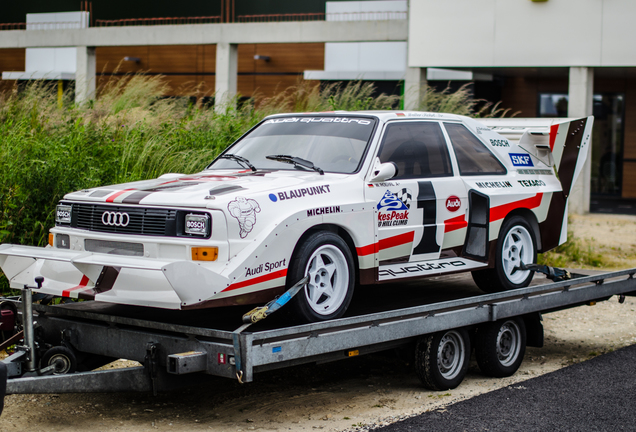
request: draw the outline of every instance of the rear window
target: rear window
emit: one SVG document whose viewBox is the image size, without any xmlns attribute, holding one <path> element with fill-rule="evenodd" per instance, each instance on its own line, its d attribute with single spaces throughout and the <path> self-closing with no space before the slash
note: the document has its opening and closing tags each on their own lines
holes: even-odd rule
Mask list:
<svg viewBox="0 0 636 432">
<path fill-rule="evenodd" d="M 462 124 L 450 123 L 444 123 L 456 155 L 459 168 L 461 175 L 493 175 L 506 174 L 507 170 L 499 160 L 491 153 L 487 147 Z"/>
</svg>

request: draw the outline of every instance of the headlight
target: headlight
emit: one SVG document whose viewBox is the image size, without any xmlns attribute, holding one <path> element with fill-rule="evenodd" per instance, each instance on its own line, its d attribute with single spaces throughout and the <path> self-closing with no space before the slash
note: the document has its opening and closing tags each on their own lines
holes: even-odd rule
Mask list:
<svg viewBox="0 0 636 432">
<path fill-rule="evenodd" d="M 193 214 L 186 214 L 185 217 L 185 234 L 203 236 L 207 236 L 209 232 L 210 221 L 207 215 Z"/>
<path fill-rule="evenodd" d="M 72 205 L 59 204 L 56 209 L 56 218 L 55 220 L 57 224 L 71 224 Z"/>
</svg>

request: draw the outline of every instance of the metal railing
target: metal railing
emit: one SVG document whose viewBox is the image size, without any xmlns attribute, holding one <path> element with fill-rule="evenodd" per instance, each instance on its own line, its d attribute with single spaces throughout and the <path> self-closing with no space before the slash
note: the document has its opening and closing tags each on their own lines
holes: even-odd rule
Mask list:
<svg viewBox="0 0 636 432">
<path fill-rule="evenodd" d="M 269 22 L 312 21 L 320 21 L 325 20 L 325 13 L 296 13 L 294 14 L 271 14 L 249 15 L 239 15 L 237 22 L 244 23 Z"/>
<path fill-rule="evenodd" d="M 135 26 L 166 25 L 193 24 L 201 24 L 220 23 L 222 17 L 218 16 L 202 16 L 200 17 L 171 17 L 149 18 L 135 18 L 112 20 L 95 20 L 95 26 L 98 27 Z"/>
<path fill-rule="evenodd" d="M 3 30 L 25 30 L 26 28 L 26 23 L 0 23 L 0 31 Z"/>
</svg>

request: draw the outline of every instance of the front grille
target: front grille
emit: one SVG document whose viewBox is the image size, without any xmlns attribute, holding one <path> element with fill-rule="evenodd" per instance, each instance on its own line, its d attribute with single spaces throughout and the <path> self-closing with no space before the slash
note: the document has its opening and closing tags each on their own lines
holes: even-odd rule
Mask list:
<svg viewBox="0 0 636 432">
<path fill-rule="evenodd" d="M 144 248 L 142 243 L 133 243 L 117 241 L 112 241 L 89 239 L 85 239 L 85 250 L 91 252 L 129 256 L 144 256 Z"/>
<path fill-rule="evenodd" d="M 163 236 L 177 236 L 177 210 L 156 208 L 143 208 L 123 206 L 87 204 L 72 203 L 72 214 L 71 227 L 79 228 L 87 230 L 112 233 Z M 102 221 L 103 212 L 125 213 L 129 215 L 129 220 L 126 226 L 105 225 Z"/>
</svg>

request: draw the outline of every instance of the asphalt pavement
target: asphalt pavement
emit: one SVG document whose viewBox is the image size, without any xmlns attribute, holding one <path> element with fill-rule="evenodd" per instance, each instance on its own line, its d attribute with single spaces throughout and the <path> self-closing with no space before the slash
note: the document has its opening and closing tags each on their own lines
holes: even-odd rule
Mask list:
<svg viewBox="0 0 636 432">
<path fill-rule="evenodd" d="M 636 431 L 636 344 L 560 370 L 488 393 L 378 429 L 373 431 L 391 432 L 435 431 Z"/>
</svg>

